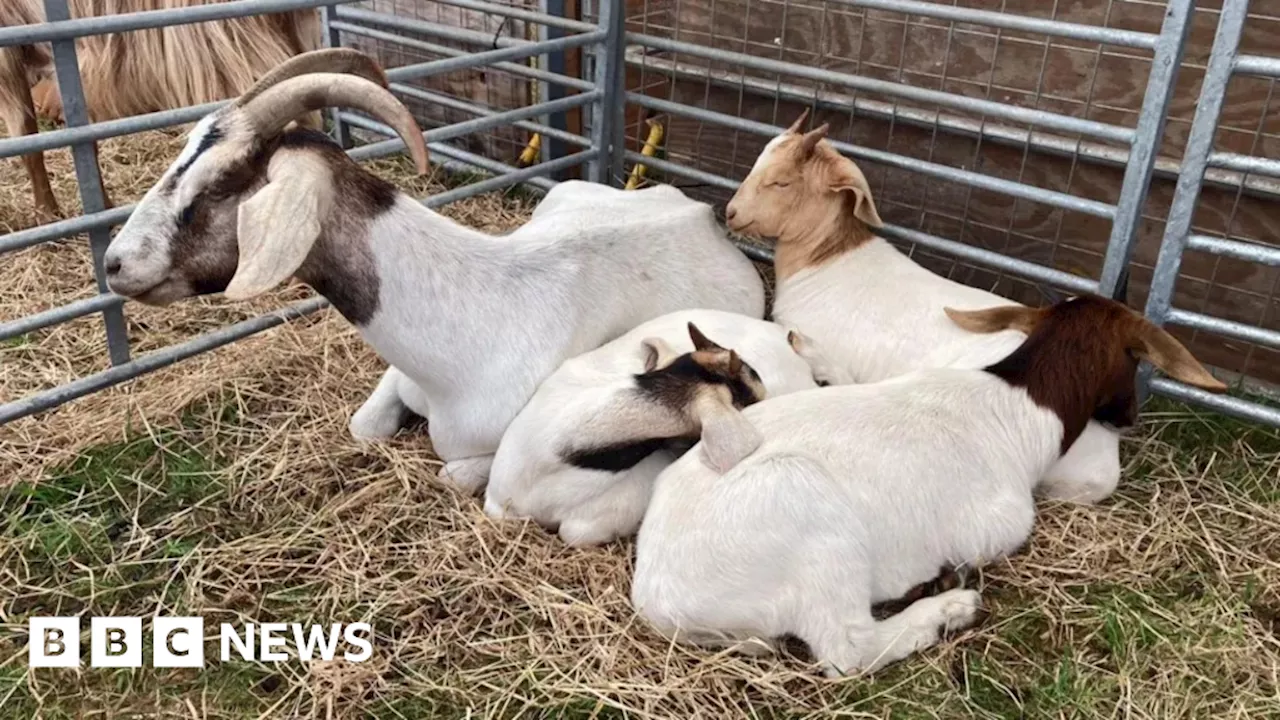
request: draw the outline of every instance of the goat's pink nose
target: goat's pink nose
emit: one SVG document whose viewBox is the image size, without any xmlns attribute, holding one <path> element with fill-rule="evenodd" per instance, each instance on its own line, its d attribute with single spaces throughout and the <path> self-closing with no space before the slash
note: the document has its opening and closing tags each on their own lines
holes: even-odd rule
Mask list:
<svg viewBox="0 0 1280 720">
<path fill-rule="evenodd" d="M 735 219 L 736 213 L 736 207 L 731 204 L 726 207 L 726 220 L 731 221 Z"/>
</svg>

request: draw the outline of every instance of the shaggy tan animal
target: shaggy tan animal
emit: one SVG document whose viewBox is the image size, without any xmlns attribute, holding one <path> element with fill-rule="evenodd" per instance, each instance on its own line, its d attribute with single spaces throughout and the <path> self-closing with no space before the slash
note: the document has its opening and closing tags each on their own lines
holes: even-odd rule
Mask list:
<svg viewBox="0 0 1280 720">
<path fill-rule="evenodd" d="M 292 56 L 318 47 L 320 31 L 317 13 L 312 10 L 216 21 L 88 37 L 77 41 L 80 71 L 91 120 L 100 121 L 204 103 L 237 96 L 252 85 L 257 78 Z M 51 47 L 46 44 L 0 49 L 0 114 L 11 136 L 37 132 L 36 114 L 61 120 L 62 110 L 54 78 Z M 222 1 L 218 0 L 69 0 L 72 17 L 83 17 L 180 8 Z M 52 215 L 60 214 L 40 152 L 23 157 L 38 209 Z M 44 22 L 43 0 L 5 0 L 0 3 L 0 27 Z"/>
</svg>

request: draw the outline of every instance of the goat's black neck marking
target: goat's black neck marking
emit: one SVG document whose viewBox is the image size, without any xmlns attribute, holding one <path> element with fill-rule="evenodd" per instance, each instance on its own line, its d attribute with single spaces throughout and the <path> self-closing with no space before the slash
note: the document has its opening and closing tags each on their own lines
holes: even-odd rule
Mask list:
<svg viewBox="0 0 1280 720">
<path fill-rule="evenodd" d="M 644 438 L 646 439 L 624 441 L 617 443 L 589 448 L 578 449 L 565 454 L 564 461 L 579 468 L 612 472 L 620 472 L 634 467 L 653 453 L 661 449 L 669 442 L 671 438 Z"/>
<path fill-rule="evenodd" d="M 222 129 L 215 123 L 210 125 L 201 139 L 194 152 L 190 158 L 180 166 L 177 169 L 174 176 L 175 180 L 183 175 L 200 156 L 224 137 Z"/>
</svg>

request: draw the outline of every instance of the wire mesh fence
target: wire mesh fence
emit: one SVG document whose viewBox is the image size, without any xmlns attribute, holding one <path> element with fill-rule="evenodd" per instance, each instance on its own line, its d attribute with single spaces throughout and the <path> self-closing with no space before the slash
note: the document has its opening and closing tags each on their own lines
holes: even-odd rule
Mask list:
<svg viewBox="0 0 1280 720">
<path fill-rule="evenodd" d="M 1053 296 L 1051 288 L 1121 294 L 1189 341 L 1197 355 L 1260 386 L 1280 381 L 1276 246 L 1280 176 L 1280 115 L 1276 114 L 1274 38 L 1280 35 L 1280 0 L 1194 4 L 1192 0 L 1074 3 L 1033 0 L 483 0 L 408 1 L 240 0 L 200 7 L 0 29 L 0 47 L 53 40 L 60 78 L 77 76 L 71 37 L 297 8 L 319 8 L 326 42 L 366 49 L 388 67 L 394 91 L 415 111 L 437 160 L 493 176 L 429 199 L 432 206 L 521 181 L 545 188 L 589 163 L 588 178 L 622 184 L 640 163 L 651 180 L 671 182 L 697 197 L 722 206 L 768 140 L 807 108 L 832 127 L 832 139 L 866 169 L 891 238 L 936 272 L 1032 304 Z M 112 369 L 0 406 L 0 422 L 36 412 L 323 306 L 318 300 L 131 361 L 112 318 L 126 310 L 98 276 L 99 295 L 0 325 L 0 339 L 36 332 L 73 317 L 105 313 Z M 192 121 L 217 104 L 92 125 L 75 110 L 72 90 L 65 129 L 0 141 L 0 157 Z M 88 231 L 97 257 L 130 208 L 102 208 L 93 204 L 94 170 L 76 162 L 87 215 L 0 236 L 0 253 Z M 335 132 L 360 160 L 397 152 L 401 146 L 387 128 L 359 114 L 334 111 Z M 1159 379 L 1155 390 L 1280 425 L 1280 414 L 1265 404 L 1207 397 Z M 768 248 L 750 245 L 748 254 L 767 259 Z"/>
</svg>

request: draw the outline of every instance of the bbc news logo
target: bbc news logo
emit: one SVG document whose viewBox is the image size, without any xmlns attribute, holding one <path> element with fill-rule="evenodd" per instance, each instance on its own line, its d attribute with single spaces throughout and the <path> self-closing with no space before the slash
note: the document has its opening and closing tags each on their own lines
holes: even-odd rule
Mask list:
<svg viewBox="0 0 1280 720">
<path fill-rule="evenodd" d="M 321 660 L 330 661 L 340 656 L 348 662 L 363 662 L 372 656 L 372 630 L 369 623 L 359 623 L 303 626 L 297 623 L 247 623 L 240 630 L 228 623 L 221 623 L 219 634 L 220 658 L 226 663 L 236 656 L 248 661 L 281 662 L 295 657 L 303 661 Z M 125 668 L 142 666 L 144 642 L 143 619 L 139 617 L 92 617 L 90 625 L 90 667 Z M 205 662 L 204 620 L 199 617 L 161 617 L 152 618 L 152 666 L 160 668 L 204 667 Z M 34 667 L 80 667 L 80 617 L 31 617 L 29 621 L 29 666 Z M 293 655 L 286 651 L 292 645 Z"/>
</svg>

